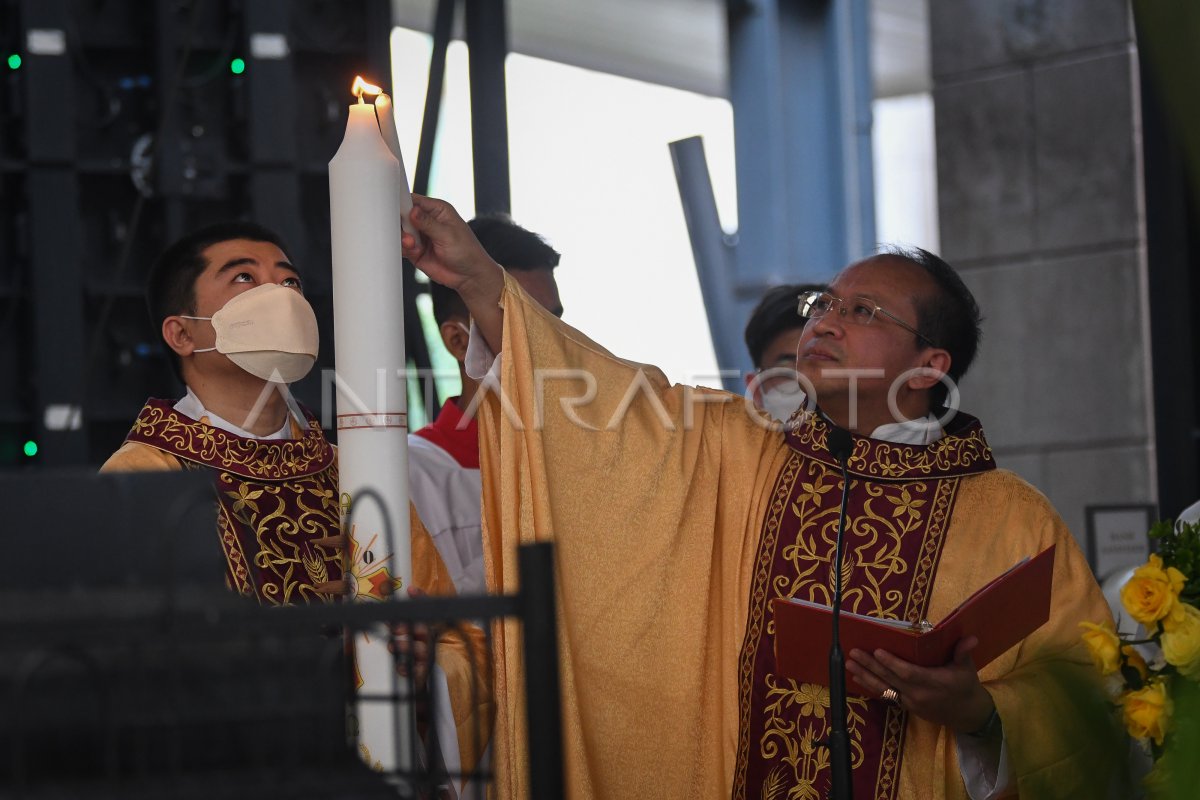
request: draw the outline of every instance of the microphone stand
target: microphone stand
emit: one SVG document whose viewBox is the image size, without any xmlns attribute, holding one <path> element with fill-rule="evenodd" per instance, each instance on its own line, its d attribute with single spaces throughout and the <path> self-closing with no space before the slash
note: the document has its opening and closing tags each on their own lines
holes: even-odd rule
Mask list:
<svg viewBox="0 0 1200 800">
<path fill-rule="evenodd" d="M 852 448 L 852 438 L 848 431 L 831 425 L 827 441 L 831 453 L 838 461 L 842 469 L 843 486 L 834 561 L 834 596 L 832 608 L 831 643 L 829 657 L 830 680 L 829 684 L 831 721 L 828 739 L 832 777 L 832 792 L 830 797 L 836 800 L 853 800 L 852 772 L 846 719 L 847 705 L 845 678 L 845 660 L 840 644 L 840 616 L 842 601 L 842 581 L 843 545 L 847 511 L 849 480 L 847 461 Z"/>
</svg>

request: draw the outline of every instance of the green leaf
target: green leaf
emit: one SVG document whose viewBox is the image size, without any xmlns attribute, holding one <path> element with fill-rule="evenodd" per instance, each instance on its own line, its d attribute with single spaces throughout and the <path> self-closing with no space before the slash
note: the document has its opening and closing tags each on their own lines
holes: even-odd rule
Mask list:
<svg viewBox="0 0 1200 800">
<path fill-rule="evenodd" d="M 1150 537 L 1158 541 L 1158 552 L 1165 566 L 1176 568 L 1185 575 L 1187 581 L 1181 595 L 1184 601 L 1194 605 L 1200 598 L 1200 523 L 1182 523 L 1177 528 L 1172 520 L 1163 520 L 1156 523 L 1149 532 Z"/>
</svg>

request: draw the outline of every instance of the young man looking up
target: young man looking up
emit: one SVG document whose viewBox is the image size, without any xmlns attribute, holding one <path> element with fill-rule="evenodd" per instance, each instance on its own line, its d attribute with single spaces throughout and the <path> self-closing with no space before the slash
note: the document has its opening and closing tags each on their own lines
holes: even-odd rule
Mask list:
<svg viewBox="0 0 1200 800">
<path fill-rule="evenodd" d="M 319 344 L 316 317 L 304 296 L 301 276 L 276 233 L 250 222 L 228 222 L 205 227 L 178 240 L 157 259 L 148 278 L 147 299 L 152 318 L 159 327 L 173 367 L 187 389 L 180 401 L 148 400 L 121 448 L 102 466 L 101 471 L 171 470 L 205 467 L 212 472 L 218 500 L 220 542 L 227 560 L 227 580 L 233 589 L 270 605 L 332 599 L 344 590 L 336 454 L 315 417 L 292 399 L 286 385 L 305 376 L 315 362 Z M 425 531 L 413 526 L 414 584 L 431 593 L 446 593 L 451 583 Z"/>
<path fill-rule="evenodd" d="M 179 401 L 148 400 L 121 448 L 102 466 L 102 471 L 165 470 L 204 467 L 212 472 L 218 500 L 220 542 L 227 560 L 227 579 L 232 589 L 270 604 L 332 599 L 343 588 L 336 454 L 314 417 L 293 400 L 285 385 L 304 376 L 315 362 L 319 340 L 315 316 L 303 294 L 302 279 L 279 236 L 253 222 L 228 222 L 202 228 L 171 245 L 153 264 L 146 289 L 150 314 L 160 331 L 173 367 L 187 389 Z M 430 570 L 424 577 L 436 592 L 440 570 Z M 417 530 L 413 538 L 419 549 L 427 539 Z M 432 567 L 437 562 L 425 556 L 421 562 Z"/>
<path fill-rule="evenodd" d="M 218 540 L 226 558 L 228 584 L 236 591 L 270 605 L 336 600 L 347 589 L 342 564 L 343 539 L 336 449 L 327 441 L 316 416 L 293 400 L 286 385 L 305 376 L 315 362 L 319 344 L 316 317 L 304 296 L 301 275 L 277 234 L 251 222 L 226 222 L 202 228 L 173 243 L 153 265 L 146 290 L 150 312 L 168 348 L 171 363 L 188 390 L 180 401 L 148 399 L 121 448 L 102 466 L 101 471 L 206 469 L 212 476 L 218 505 Z M 456 693 L 460 700 L 454 710 L 467 769 L 475 764 L 472 742 L 486 741 L 491 728 L 489 670 L 479 641 L 469 647 L 453 637 L 439 641 L 436 661 L 446 675 L 464 676 L 475 685 Z M 454 594 L 453 583 L 431 540 L 410 505 L 413 587 L 431 595 Z"/>
</svg>

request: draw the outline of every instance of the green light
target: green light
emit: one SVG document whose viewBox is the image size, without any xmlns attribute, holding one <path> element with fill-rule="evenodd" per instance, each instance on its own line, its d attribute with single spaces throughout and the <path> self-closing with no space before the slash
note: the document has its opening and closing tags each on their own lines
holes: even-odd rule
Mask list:
<svg viewBox="0 0 1200 800">
<path fill-rule="evenodd" d="M 230 63 L 230 70 L 233 74 L 238 75 L 244 73 L 246 66 L 245 61 L 241 58 L 233 58 Z"/>
<path fill-rule="evenodd" d="M 16 53 L 12 53 L 7 58 L 7 65 L 12 70 L 16 70 L 20 68 L 22 64 L 22 59 L 20 55 Z"/>
<path fill-rule="evenodd" d="M 24 443 L 23 450 L 25 456 L 30 457 L 36 456 L 38 452 L 38 446 L 36 442 L 32 440 L 28 440 Z"/>
</svg>

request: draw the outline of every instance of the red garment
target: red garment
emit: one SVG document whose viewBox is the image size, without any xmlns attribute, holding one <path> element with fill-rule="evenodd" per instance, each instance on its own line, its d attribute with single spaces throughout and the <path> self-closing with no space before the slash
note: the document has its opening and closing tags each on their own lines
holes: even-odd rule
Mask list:
<svg viewBox="0 0 1200 800">
<path fill-rule="evenodd" d="M 470 420 L 465 420 L 462 412 L 456 402 L 459 398 L 455 397 L 447 400 L 433 423 L 414 433 L 437 445 L 451 455 L 460 466 L 466 469 L 480 469 L 477 421 L 473 414 Z"/>
</svg>

